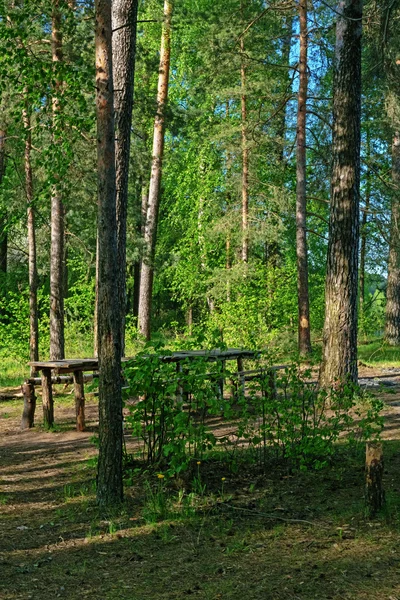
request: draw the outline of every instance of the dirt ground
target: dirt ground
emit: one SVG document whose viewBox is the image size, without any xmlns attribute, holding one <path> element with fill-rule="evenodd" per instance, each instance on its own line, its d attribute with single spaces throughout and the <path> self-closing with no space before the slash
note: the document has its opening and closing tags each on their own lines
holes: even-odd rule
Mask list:
<svg viewBox="0 0 400 600">
<path fill-rule="evenodd" d="M 46 600 L 51 598 L 78 599 L 175 600 L 192 596 L 206 600 L 274 600 L 315 599 L 400 600 L 400 375 L 393 378 L 393 371 L 362 368 L 360 374 L 361 379 L 380 376 L 380 383 L 388 383 L 383 390 L 373 386 L 386 402 L 384 432 L 386 463 L 385 483 L 389 507 L 380 520 L 367 521 L 363 507 L 363 463 L 357 460 L 344 464 L 339 459 L 334 468 L 318 474 L 304 473 L 294 476 L 278 470 L 265 474 L 249 471 L 238 475 L 228 473 L 218 501 L 202 506 L 190 516 L 188 509 L 182 518 L 170 517 L 160 522 L 150 522 L 143 518 L 143 509 L 153 497 L 142 489 L 128 488 L 125 509 L 114 514 L 100 514 L 94 503 L 95 458 L 97 451 L 92 438 L 97 425 L 97 406 L 93 399 L 87 402 L 87 432 L 74 432 L 74 410 L 72 402 L 55 402 L 55 420 L 61 431 L 45 432 L 40 426 L 40 409 L 37 418 L 38 426 L 28 431 L 19 431 L 22 400 L 2 400 L 0 407 L 0 599 Z"/>
</svg>

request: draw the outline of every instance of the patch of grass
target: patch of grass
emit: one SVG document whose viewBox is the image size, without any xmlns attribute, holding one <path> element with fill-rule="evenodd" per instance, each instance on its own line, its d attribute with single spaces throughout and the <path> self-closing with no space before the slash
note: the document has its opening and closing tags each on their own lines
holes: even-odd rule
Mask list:
<svg viewBox="0 0 400 600">
<path fill-rule="evenodd" d="M 377 340 L 373 340 L 369 343 L 361 344 L 358 349 L 358 358 L 368 366 L 385 367 L 395 367 L 400 368 L 400 347 L 396 346 L 390 346 L 382 339 Z"/>
</svg>

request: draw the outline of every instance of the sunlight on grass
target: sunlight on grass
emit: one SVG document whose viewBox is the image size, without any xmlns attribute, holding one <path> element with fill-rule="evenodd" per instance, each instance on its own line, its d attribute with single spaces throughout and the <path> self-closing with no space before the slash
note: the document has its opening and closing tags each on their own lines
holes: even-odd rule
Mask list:
<svg viewBox="0 0 400 600">
<path fill-rule="evenodd" d="M 390 346 L 383 340 L 373 340 L 371 343 L 360 345 L 358 351 L 358 359 L 369 366 L 384 367 L 393 367 L 400 368 L 400 346 Z"/>
</svg>

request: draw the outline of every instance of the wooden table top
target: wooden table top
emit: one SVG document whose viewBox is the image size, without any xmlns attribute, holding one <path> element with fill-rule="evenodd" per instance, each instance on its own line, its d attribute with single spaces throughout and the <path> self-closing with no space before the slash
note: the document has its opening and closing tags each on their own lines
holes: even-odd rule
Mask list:
<svg viewBox="0 0 400 600">
<path fill-rule="evenodd" d="M 255 358 L 259 353 L 255 351 L 238 349 L 229 349 L 225 350 L 215 349 L 213 350 L 205 350 L 183 351 L 173 352 L 168 355 L 160 356 L 160 359 L 164 362 L 176 363 L 187 359 L 196 358 L 204 358 L 211 361 L 218 360 L 233 360 L 239 358 Z M 63 372 L 83 371 L 98 370 L 99 366 L 98 358 L 82 358 L 78 359 L 69 359 L 49 361 L 34 361 L 27 363 L 39 370 L 48 369 Z M 124 357 L 121 362 L 134 361 L 136 357 Z"/>
</svg>

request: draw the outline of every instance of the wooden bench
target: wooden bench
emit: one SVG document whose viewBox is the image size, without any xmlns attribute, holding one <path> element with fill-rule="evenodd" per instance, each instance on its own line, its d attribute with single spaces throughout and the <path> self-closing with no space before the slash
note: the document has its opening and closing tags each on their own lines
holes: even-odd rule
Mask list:
<svg viewBox="0 0 400 600">
<path fill-rule="evenodd" d="M 83 432 L 85 428 L 85 406 L 84 383 L 98 376 L 99 363 L 97 358 L 87 358 L 85 359 L 68 359 L 56 361 L 40 361 L 30 362 L 29 365 L 41 372 L 41 377 L 27 379 L 23 385 L 24 406 L 21 424 L 22 429 L 31 428 L 34 423 L 34 417 L 36 405 L 35 386 L 41 384 L 42 388 L 43 420 L 46 427 L 52 427 L 54 423 L 54 403 L 52 385 L 62 383 L 73 383 L 74 387 L 76 414 L 76 429 Z M 177 395 L 183 391 L 179 383 L 179 376 L 185 371 L 185 364 L 197 358 L 202 358 L 209 362 L 221 361 L 224 372 L 226 361 L 236 361 L 237 369 L 229 374 L 238 381 L 238 386 L 244 391 L 245 382 L 260 375 L 262 370 L 256 370 L 248 371 L 244 370 L 243 363 L 244 359 L 254 359 L 259 357 L 259 353 L 251 350 L 231 349 L 224 350 L 217 349 L 211 350 L 179 351 L 160 357 L 161 362 L 176 363 L 177 383 Z M 222 376 L 218 379 L 219 393 L 223 397 L 224 377 Z M 268 368 L 274 380 L 276 370 L 285 367 L 281 365 Z M 130 358 L 123 358 L 121 362 L 134 361 L 135 357 Z M 87 371 L 91 371 L 91 375 L 84 375 Z"/>
</svg>

